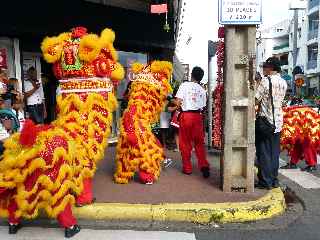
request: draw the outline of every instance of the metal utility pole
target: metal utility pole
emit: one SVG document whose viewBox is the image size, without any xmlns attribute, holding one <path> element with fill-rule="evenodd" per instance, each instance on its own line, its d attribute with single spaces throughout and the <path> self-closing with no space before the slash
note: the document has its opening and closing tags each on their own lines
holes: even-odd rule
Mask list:
<svg viewBox="0 0 320 240">
<path fill-rule="evenodd" d="M 298 9 L 294 9 L 294 24 L 293 41 L 293 50 L 292 54 L 293 58 L 293 69 L 295 69 L 297 62 L 297 56 L 298 52 L 297 43 L 298 25 Z M 293 72 L 292 82 L 293 84 L 293 93 L 295 96 L 296 92 L 295 75 Z"/>
<path fill-rule="evenodd" d="M 212 137 L 213 131 L 212 133 L 213 123 L 213 100 L 212 91 L 213 79 L 212 62 L 213 57 L 209 57 L 208 64 L 208 148 L 212 148 Z"/>
<path fill-rule="evenodd" d="M 293 67 L 295 67 L 297 62 L 297 50 L 298 50 L 297 46 L 297 42 L 298 26 L 298 9 L 295 9 L 294 12 L 294 25 L 293 42 Z"/>
<path fill-rule="evenodd" d="M 213 82 L 214 78 L 213 77 L 214 73 L 212 68 L 213 59 L 216 53 L 217 44 L 216 43 L 212 41 L 208 41 L 208 148 L 211 148 L 212 146 L 212 141 L 213 117 L 213 98 L 212 94 L 213 86 Z"/>
<path fill-rule="evenodd" d="M 294 11 L 294 22 L 293 41 L 293 47 L 292 54 L 293 60 L 292 85 L 293 94 L 294 94 L 295 96 L 296 92 L 295 75 L 297 70 L 297 60 L 298 54 L 297 41 L 298 41 L 297 37 L 298 33 L 299 15 L 299 10 L 305 10 L 307 6 L 307 1 L 303 0 L 296 0 L 291 2 L 289 9 Z"/>
</svg>

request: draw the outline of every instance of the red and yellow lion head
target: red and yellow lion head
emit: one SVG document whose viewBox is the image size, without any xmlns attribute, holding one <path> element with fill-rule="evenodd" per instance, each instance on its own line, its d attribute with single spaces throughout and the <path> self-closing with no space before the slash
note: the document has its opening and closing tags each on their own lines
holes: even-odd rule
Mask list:
<svg viewBox="0 0 320 240">
<path fill-rule="evenodd" d="M 125 74 L 122 66 L 118 62 L 118 55 L 113 45 L 115 38 L 115 34 L 112 30 L 107 28 L 103 30 L 99 36 L 95 34 L 87 33 L 87 29 L 83 27 L 76 27 L 71 30 L 71 32 L 66 32 L 54 37 L 46 37 L 42 43 L 41 48 L 45 60 L 49 63 L 53 63 L 54 73 L 58 79 L 82 78 L 99 77 L 106 77 L 111 79 L 115 83 L 123 79 Z"/>
</svg>

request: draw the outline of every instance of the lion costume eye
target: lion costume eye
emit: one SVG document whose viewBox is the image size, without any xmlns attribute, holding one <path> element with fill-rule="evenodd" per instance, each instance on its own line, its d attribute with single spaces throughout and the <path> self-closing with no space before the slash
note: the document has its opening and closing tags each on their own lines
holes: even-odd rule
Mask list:
<svg viewBox="0 0 320 240">
<path fill-rule="evenodd" d="M 116 50 L 113 45 L 113 44 L 115 40 L 115 34 L 111 29 L 107 28 L 101 32 L 100 39 L 100 46 L 101 48 L 105 48 L 109 52 L 111 56 L 113 61 L 116 62 L 118 61 L 118 54 Z"/>
<path fill-rule="evenodd" d="M 172 64 L 170 62 L 166 61 L 153 61 L 151 65 L 151 71 L 154 73 L 160 73 L 165 74 L 168 79 L 171 78 L 172 70 L 173 72 Z"/>
<path fill-rule="evenodd" d="M 138 62 L 133 62 L 135 63 L 132 63 L 131 67 L 131 71 L 136 74 L 142 71 L 144 67 L 144 65 Z"/>
<path fill-rule="evenodd" d="M 97 42 L 99 42 L 99 37 L 95 34 L 87 34 L 81 38 L 79 46 L 79 58 L 84 61 L 86 62 L 90 62 L 97 58 L 101 50 L 101 48 Z"/>
<path fill-rule="evenodd" d="M 57 37 L 46 37 L 42 43 L 41 46 L 41 51 L 42 49 L 44 59 L 49 63 L 53 63 L 59 60 L 60 59 L 63 47 L 63 41 L 61 38 Z"/>
<path fill-rule="evenodd" d="M 122 80 L 124 78 L 125 74 L 124 68 L 123 68 L 121 64 L 117 63 L 115 63 L 114 66 L 114 71 L 112 71 L 111 76 L 112 79 L 118 81 Z"/>
</svg>

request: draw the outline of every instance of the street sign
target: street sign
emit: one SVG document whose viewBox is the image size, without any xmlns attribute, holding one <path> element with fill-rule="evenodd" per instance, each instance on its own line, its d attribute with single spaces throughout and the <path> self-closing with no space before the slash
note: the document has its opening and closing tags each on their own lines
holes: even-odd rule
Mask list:
<svg viewBox="0 0 320 240">
<path fill-rule="evenodd" d="M 289 10 L 303 10 L 307 8 L 307 1 L 305 0 L 291 0 L 290 4 L 289 5 Z"/>
<path fill-rule="evenodd" d="M 256 25 L 262 23 L 262 0 L 219 0 L 219 23 L 223 25 Z"/>
</svg>

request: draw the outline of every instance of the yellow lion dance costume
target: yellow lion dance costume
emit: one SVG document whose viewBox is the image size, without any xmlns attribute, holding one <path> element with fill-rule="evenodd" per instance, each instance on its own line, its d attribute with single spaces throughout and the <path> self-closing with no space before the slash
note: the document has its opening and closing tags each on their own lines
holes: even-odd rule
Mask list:
<svg viewBox="0 0 320 240">
<path fill-rule="evenodd" d="M 172 73 L 172 64 L 165 61 L 154 61 L 149 65 L 145 66 L 139 63 L 134 63 L 131 70 L 135 76 L 130 88 L 128 106 L 123 115 L 121 120 L 120 137 L 117 147 L 116 164 L 116 171 L 114 175 L 115 182 L 123 184 L 128 183 L 131 178 L 137 173 L 142 183 L 151 184 L 160 177 L 161 163 L 165 158 L 163 149 L 160 143 L 151 131 L 151 125 L 159 120 L 159 117 L 165 106 L 168 94 L 172 91 L 169 81 Z"/>
<path fill-rule="evenodd" d="M 100 36 L 93 34 L 88 34 L 86 28 L 78 27 L 69 32 L 63 33 L 56 37 L 48 37 L 44 39 L 41 47 L 45 61 L 53 64 L 53 70 L 60 83 L 61 94 L 57 100 L 59 114 L 56 121 L 47 126 L 37 126 L 30 122 L 26 122 L 21 134 L 16 133 L 4 143 L 5 149 L 3 158 L 0 162 L 0 217 L 9 217 L 9 233 L 16 233 L 19 226 L 20 218 L 33 218 L 37 217 L 39 210 L 44 209 L 49 217 L 56 218 L 65 229 L 65 236 L 69 238 L 81 230 L 72 214 L 72 207 L 76 201 L 79 206 L 93 202 L 92 191 L 92 178 L 96 170 L 97 162 L 103 158 L 112 120 L 112 113 L 117 106 L 116 98 L 113 93 L 113 84 L 124 78 L 124 69 L 117 61 L 117 53 L 113 46 L 115 35 L 113 31 L 109 29 L 103 30 Z"/>
</svg>

